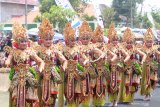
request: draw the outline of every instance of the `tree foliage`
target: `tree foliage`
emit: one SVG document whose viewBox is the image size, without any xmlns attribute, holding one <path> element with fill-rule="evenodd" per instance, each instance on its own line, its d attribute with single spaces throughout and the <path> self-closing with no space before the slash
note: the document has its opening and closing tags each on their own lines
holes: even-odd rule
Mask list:
<svg viewBox="0 0 160 107">
<path fill-rule="evenodd" d="M 82 19 L 88 21 L 94 21 L 96 18 L 94 16 L 90 16 L 86 14 L 82 16 Z"/>
<path fill-rule="evenodd" d="M 117 22 L 121 22 L 120 16 L 126 17 L 127 21 L 126 19 L 126 22 L 130 22 L 131 20 L 131 6 L 132 8 L 132 17 L 134 22 L 134 20 L 136 15 L 137 9 L 137 4 L 142 4 L 144 0 L 113 0 L 112 5 L 112 6 L 114 9 L 116 13 L 114 16 L 114 20 L 117 24 Z"/>
<path fill-rule="evenodd" d="M 40 11 L 41 13 L 48 12 L 49 12 L 50 8 L 54 5 L 56 5 L 55 1 L 53 0 L 40 0 Z"/>
<path fill-rule="evenodd" d="M 37 16 L 34 21 L 37 22 L 42 22 L 40 21 L 44 18 L 48 18 L 49 19 L 52 24 L 53 22 L 54 27 L 57 27 L 57 24 L 60 31 L 61 33 L 62 31 L 62 30 L 67 22 L 72 20 L 73 18 L 76 14 L 77 13 L 70 9 L 65 9 L 61 7 L 57 6 L 56 5 L 55 1 L 53 0 L 40 0 L 40 8 L 41 16 Z M 77 7 L 79 7 L 80 3 L 79 5 L 80 0 L 69 0 L 71 1 L 71 5 L 74 5 L 73 7 L 74 9 L 74 6 Z"/>
<path fill-rule="evenodd" d="M 109 26 L 113 21 L 115 13 L 114 9 L 109 7 L 107 7 L 103 9 L 102 12 L 102 17 L 105 29 L 106 28 L 110 27 Z"/>
<path fill-rule="evenodd" d="M 145 28 L 146 29 L 153 26 L 151 22 L 149 20 L 147 16 L 147 14 L 146 12 L 143 16 L 139 14 L 140 15 L 137 15 L 135 19 L 136 19 L 135 22 L 135 27 L 140 28 Z"/>
<path fill-rule="evenodd" d="M 154 20 L 155 26 L 156 28 L 160 29 L 160 10 L 154 9 L 154 11 L 153 9 L 151 13 Z"/>
<path fill-rule="evenodd" d="M 75 12 L 69 9 L 65 9 L 58 6 L 53 5 L 50 9 L 49 12 L 47 12 L 43 13 L 43 18 L 48 18 L 55 27 L 58 23 L 58 26 L 61 32 L 62 32 L 62 30 L 67 22 L 73 20 L 74 15 L 75 17 Z"/>
</svg>

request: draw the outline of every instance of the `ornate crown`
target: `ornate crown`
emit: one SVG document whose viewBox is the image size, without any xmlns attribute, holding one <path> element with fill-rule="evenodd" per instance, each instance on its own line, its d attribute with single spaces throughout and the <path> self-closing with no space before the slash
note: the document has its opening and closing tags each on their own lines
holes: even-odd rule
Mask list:
<svg viewBox="0 0 160 107">
<path fill-rule="evenodd" d="M 53 27 L 51 23 L 50 23 L 48 19 L 44 19 L 41 24 L 39 28 L 39 32 L 38 32 L 41 39 L 49 38 L 53 38 L 54 34 Z"/>
<path fill-rule="evenodd" d="M 12 34 L 14 35 L 12 37 L 14 41 L 18 42 L 20 39 L 26 39 L 27 38 L 26 29 L 21 25 L 16 22 L 13 24 Z"/>
<path fill-rule="evenodd" d="M 93 35 L 92 39 L 96 41 L 97 42 L 101 42 L 103 39 L 103 32 L 101 28 L 102 27 L 98 25 Z"/>
<path fill-rule="evenodd" d="M 75 30 L 72 29 L 71 24 L 72 23 L 68 22 L 65 27 L 64 32 L 65 41 L 67 42 L 71 39 L 75 39 Z"/>
<path fill-rule="evenodd" d="M 124 31 L 123 40 L 124 42 L 131 41 L 135 40 L 134 39 L 134 35 L 131 30 L 132 29 L 128 28 Z"/>
<path fill-rule="evenodd" d="M 117 32 L 115 29 L 115 27 L 113 23 L 109 26 L 108 35 L 108 37 L 111 42 L 113 39 L 118 39 Z"/>
<path fill-rule="evenodd" d="M 144 36 L 144 41 L 151 40 L 153 40 L 153 33 L 151 28 L 148 28 L 147 31 Z"/>
<path fill-rule="evenodd" d="M 89 34 L 89 36 L 92 36 L 92 32 L 93 34 L 92 30 L 89 25 L 86 21 L 84 21 L 79 29 L 79 37 L 83 37 L 85 33 L 86 34 Z"/>
</svg>

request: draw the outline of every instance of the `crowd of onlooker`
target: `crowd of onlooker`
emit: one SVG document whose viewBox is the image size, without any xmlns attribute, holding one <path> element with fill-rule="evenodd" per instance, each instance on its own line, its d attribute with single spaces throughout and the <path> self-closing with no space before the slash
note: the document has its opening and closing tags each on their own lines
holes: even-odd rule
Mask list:
<svg viewBox="0 0 160 107">
<path fill-rule="evenodd" d="M 3 50 L 4 46 L 9 45 L 7 46 L 12 46 L 11 37 L 12 39 L 12 34 L 11 33 L 7 33 L 5 34 L 2 32 L 0 32 L 0 69 L 4 63 L 5 59 L 6 59 L 5 54 Z"/>
</svg>

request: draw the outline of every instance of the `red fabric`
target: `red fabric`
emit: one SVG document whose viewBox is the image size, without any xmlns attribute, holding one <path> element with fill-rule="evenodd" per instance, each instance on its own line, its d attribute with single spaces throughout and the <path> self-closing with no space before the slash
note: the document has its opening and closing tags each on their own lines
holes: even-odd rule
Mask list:
<svg viewBox="0 0 160 107">
<path fill-rule="evenodd" d="M 44 42 L 41 38 L 38 42 L 39 45 L 40 43 L 40 45 Z"/>
<path fill-rule="evenodd" d="M 28 47 L 30 47 L 30 40 L 28 43 Z"/>
<path fill-rule="evenodd" d="M 92 39 L 92 43 L 97 43 L 95 42 L 97 41 Z"/>
<path fill-rule="evenodd" d="M 108 44 L 110 44 L 110 40 L 108 40 Z"/>
<path fill-rule="evenodd" d="M 65 41 L 65 44 L 68 45 L 69 45 L 69 43 L 66 39 Z"/>
<path fill-rule="evenodd" d="M 13 48 L 18 48 L 18 43 L 16 42 L 11 43 L 13 44 Z"/>
<path fill-rule="evenodd" d="M 17 42 L 13 42 L 12 44 L 14 48 L 18 48 L 18 43 Z M 28 47 L 30 47 L 30 42 L 28 42 Z"/>
<path fill-rule="evenodd" d="M 51 94 L 58 94 L 58 91 L 52 91 Z"/>
</svg>

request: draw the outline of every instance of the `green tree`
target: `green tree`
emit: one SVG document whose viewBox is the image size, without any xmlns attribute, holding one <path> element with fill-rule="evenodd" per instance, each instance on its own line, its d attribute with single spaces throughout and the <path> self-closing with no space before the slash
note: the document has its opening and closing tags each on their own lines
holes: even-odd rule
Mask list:
<svg viewBox="0 0 160 107">
<path fill-rule="evenodd" d="M 156 28 L 160 29 L 160 10 L 156 9 L 152 9 L 152 12 L 151 13 L 154 20 L 155 26 Z"/>
<path fill-rule="evenodd" d="M 88 21 L 92 21 L 96 19 L 94 16 L 89 16 L 86 14 L 82 16 L 82 19 Z"/>
<path fill-rule="evenodd" d="M 144 0 L 113 0 L 112 5 L 112 6 L 114 9 L 116 13 L 114 16 L 114 20 L 116 23 L 121 22 L 121 18 L 120 20 L 119 16 L 125 16 L 127 18 L 126 22 L 130 22 L 131 20 L 131 6 L 132 8 L 132 14 L 133 22 L 136 15 L 137 9 L 137 4 L 142 4 Z"/>
<path fill-rule="evenodd" d="M 57 24 L 61 33 L 62 31 L 63 33 L 63 29 L 66 23 L 69 21 L 73 20 L 73 16 L 74 17 L 76 13 L 73 11 L 69 9 L 65 9 L 58 6 L 53 5 L 50 9 L 49 12 L 47 12 L 43 13 L 42 18 L 48 18 L 51 22 L 51 24 L 52 22 L 55 28 Z"/>
<path fill-rule="evenodd" d="M 44 12 L 49 12 L 49 11 L 52 6 L 52 5 L 56 5 L 55 1 L 53 0 L 39 0 L 40 2 L 40 11 L 43 15 Z"/>
<path fill-rule="evenodd" d="M 142 16 L 141 14 L 137 15 L 135 19 L 136 19 L 135 22 L 135 27 L 141 28 L 145 28 L 146 29 L 153 26 L 151 22 L 149 20 L 147 16 L 147 13 L 146 13 Z"/>
<path fill-rule="evenodd" d="M 113 21 L 115 13 L 114 9 L 109 7 L 107 7 L 103 9 L 102 12 L 102 16 L 105 29 L 106 28 L 110 27 L 109 26 Z"/>
</svg>

